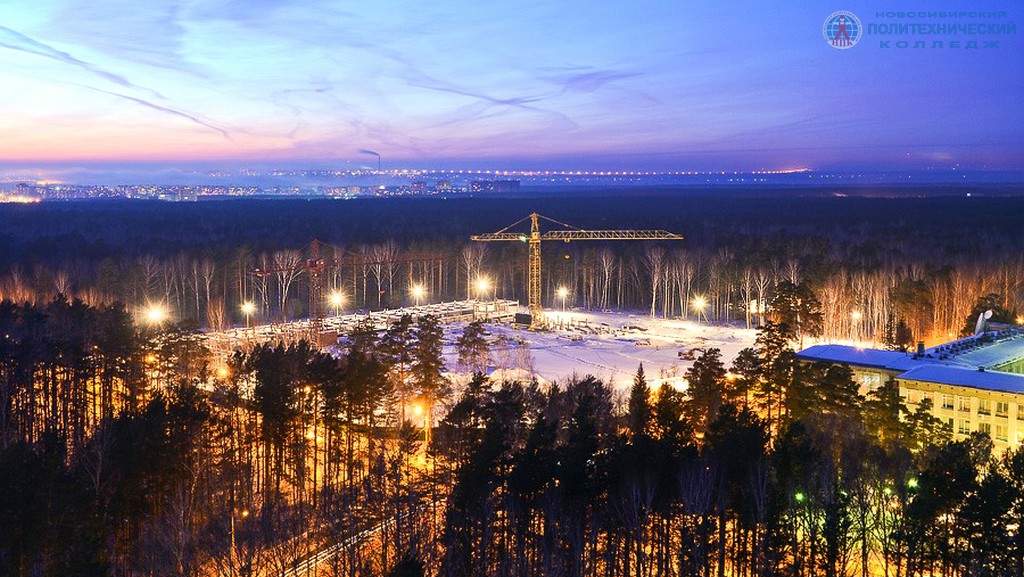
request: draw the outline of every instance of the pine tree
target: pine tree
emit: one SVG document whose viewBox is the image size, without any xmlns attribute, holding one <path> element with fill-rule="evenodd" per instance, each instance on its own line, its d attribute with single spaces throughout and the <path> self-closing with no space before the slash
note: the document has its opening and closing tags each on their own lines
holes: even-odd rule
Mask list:
<svg viewBox="0 0 1024 577">
<path fill-rule="evenodd" d="M 475 373 L 482 373 L 486 371 L 489 360 L 490 350 L 485 335 L 485 329 L 481 320 L 471 322 L 467 325 L 460 336 L 456 341 L 456 346 L 459 364 Z"/>
<path fill-rule="evenodd" d="M 721 360 L 720 350 L 716 348 L 709 348 L 696 359 L 693 365 L 686 373 L 689 400 L 688 411 L 691 425 L 696 431 L 704 432 L 707 426 L 716 416 L 720 407 L 726 402 L 725 379 L 726 370 Z"/>
<path fill-rule="evenodd" d="M 641 362 L 635 375 L 628 402 L 628 419 L 630 432 L 634 438 L 648 435 L 651 423 L 651 409 L 650 400 L 651 392 L 646 380 L 642 363 Z"/>
<path fill-rule="evenodd" d="M 412 347 L 412 379 L 419 393 L 423 398 L 426 405 L 425 412 L 428 420 L 431 416 L 434 405 L 447 394 L 448 381 L 442 374 L 445 369 L 443 355 L 443 330 L 437 318 L 432 315 L 427 315 L 420 318 L 415 331 L 415 341 Z"/>
</svg>

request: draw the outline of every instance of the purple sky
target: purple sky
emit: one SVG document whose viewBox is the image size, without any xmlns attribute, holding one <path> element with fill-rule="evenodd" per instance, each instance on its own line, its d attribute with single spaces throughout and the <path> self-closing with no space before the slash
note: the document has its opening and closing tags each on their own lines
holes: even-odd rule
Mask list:
<svg viewBox="0 0 1024 577">
<path fill-rule="evenodd" d="M 718 7 L 675 0 L 597 3 L 589 1 L 529 2 L 382 1 L 337 8 L 342 3 L 316 0 L 202 2 L 172 1 L 11 0 L 0 7 L 0 77 L 5 93 L 0 121 L 0 161 L 10 167 L 40 167 L 40 174 L 61 167 L 190 165 L 375 166 L 376 160 L 360 150 L 379 150 L 388 166 L 499 168 L 705 170 L 896 168 L 1024 169 L 1024 45 L 1019 34 L 863 35 L 857 45 L 840 51 L 826 43 L 821 26 L 833 10 L 851 10 L 866 25 L 899 23 L 1013 25 L 1024 11 L 1015 3 L 942 3 L 941 10 L 983 11 L 982 17 L 900 19 L 877 15 L 888 10 L 937 12 L 934 1 L 910 0 L 898 4 L 860 1 L 833 4 L 739 0 Z M 971 42 L 997 41 L 998 48 L 964 49 Z M 925 43 L 926 48 L 897 48 L 900 41 Z"/>
</svg>

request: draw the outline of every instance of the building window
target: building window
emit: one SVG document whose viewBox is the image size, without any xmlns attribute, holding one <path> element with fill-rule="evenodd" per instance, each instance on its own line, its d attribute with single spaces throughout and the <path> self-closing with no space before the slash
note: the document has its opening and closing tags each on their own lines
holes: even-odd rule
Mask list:
<svg viewBox="0 0 1024 577">
<path fill-rule="evenodd" d="M 942 394 L 942 408 L 946 410 L 954 410 L 954 400 L 952 395 Z M 1018 418 L 1024 420 L 1024 412 L 1019 407 L 1019 414 Z"/>
<path fill-rule="evenodd" d="M 991 424 L 987 423 L 979 423 L 978 431 L 982 433 L 983 433 L 991 435 Z"/>
<path fill-rule="evenodd" d="M 1005 401 L 998 401 L 996 404 L 996 408 L 995 410 L 996 416 L 1003 417 L 1007 417 L 1009 410 L 1009 403 Z"/>
<path fill-rule="evenodd" d="M 978 410 L 978 414 L 986 415 L 991 414 L 991 401 L 987 399 L 979 399 Z"/>
<path fill-rule="evenodd" d="M 1024 421 L 1024 405 L 1018 404 L 1017 407 L 1017 419 L 1023 421 Z"/>
<path fill-rule="evenodd" d="M 1018 429 L 1016 435 L 1017 438 L 1016 441 L 1018 445 L 1024 443 L 1024 430 L 1020 429 Z"/>
<path fill-rule="evenodd" d="M 957 420 L 958 425 L 957 430 L 958 434 L 966 435 L 970 434 L 970 425 L 969 421 L 964 419 Z"/>
<path fill-rule="evenodd" d="M 971 399 L 968 397 L 962 397 L 958 396 L 957 398 L 958 406 L 958 410 L 962 412 L 969 412 L 971 409 Z"/>
<path fill-rule="evenodd" d="M 907 403 L 913 405 L 919 404 L 920 400 L 920 394 L 916 391 L 908 391 L 906 399 Z"/>
<path fill-rule="evenodd" d="M 1007 425 L 998 425 L 998 423 L 995 427 L 995 440 L 1005 442 L 1007 441 Z"/>
</svg>

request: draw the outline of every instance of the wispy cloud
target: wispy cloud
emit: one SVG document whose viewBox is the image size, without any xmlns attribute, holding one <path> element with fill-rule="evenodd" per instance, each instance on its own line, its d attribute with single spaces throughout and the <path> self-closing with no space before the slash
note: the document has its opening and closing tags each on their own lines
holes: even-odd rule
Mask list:
<svg viewBox="0 0 1024 577">
<path fill-rule="evenodd" d="M 178 110 L 161 105 L 139 98 L 111 91 L 100 89 L 95 87 L 87 86 L 86 88 L 127 100 L 148 108 L 182 118 L 186 119 L 196 124 L 220 133 L 225 139 L 231 140 L 230 134 L 224 129 L 194 115 Z"/>
<path fill-rule="evenodd" d="M 592 70 L 592 71 L 549 76 L 545 77 L 547 81 L 560 86 L 564 92 L 572 92 L 593 93 L 611 83 L 621 80 L 640 76 L 640 73 L 611 70 Z"/>
<path fill-rule="evenodd" d="M 105 70 L 65 52 L 9 28 L 0 26 L 0 46 L 10 49 L 35 55 L 46 58 L 84 70 L 96 76 L 120 86 L 127 88 L 139 88 L 160 96 L 153 91 L 137 86 L 122 76 Z"/>
</svg>

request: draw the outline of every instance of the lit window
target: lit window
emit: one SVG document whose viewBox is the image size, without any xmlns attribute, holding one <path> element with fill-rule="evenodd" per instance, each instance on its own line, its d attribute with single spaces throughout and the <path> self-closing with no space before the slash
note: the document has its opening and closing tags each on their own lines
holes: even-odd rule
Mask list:
<svg viewBox="0 0 1024 577">
<path fill-rule="evenodd" d="M 995 412 L 997 416 L 1004 417 L 1008 416 L 1009 410 L 1009 403 L 1005 401 L 998 401 L 996 404 L 996 408 Z"/>
<path fill-rule="evenodd" d="M 978 431 L 982 433 L 983 433 L 991 435 L 991 424 L 987 423 L 979 423 Z"/>
<path fill-rule="evenodd" d="M 957 398 L 958 406 L 958 410 L 962 412 L 969 412 L 971 409 L 971 399 L 968 397 L 962 397 L 958 396 Z"/>
<path fill-rule="evenodd" d="M 987 415 L 991 413 L 991 401 L 987 399 L 979 399 L 978 408 L 978 414 L 982 414 Z"/>
<path fill-rule="evenodd" d="M 948 410 L 953 410 L 954 406 L 954 400 L 952 395 L 948 395 L 942 394 L 942 408 Z M 1024 419 L 1024 412 L 1021 412 L 1019 418 Z"/>
<path fill-rule="evenodd" d="M 968 420 L 961 419 L 958 420 L 958 424 L 957 433 L 964 435 L 970 434 L 970 425 Z"/>
<path fill-rule="evenodd" d="M 998 423 L 995 427 L 995 441 L 1007 442 L 1007 425 L 998 425 Z"/>
</svg>

